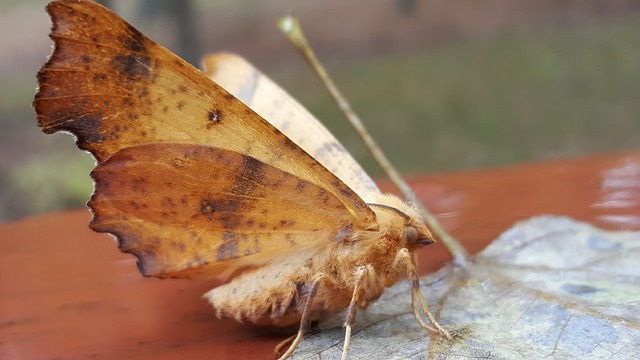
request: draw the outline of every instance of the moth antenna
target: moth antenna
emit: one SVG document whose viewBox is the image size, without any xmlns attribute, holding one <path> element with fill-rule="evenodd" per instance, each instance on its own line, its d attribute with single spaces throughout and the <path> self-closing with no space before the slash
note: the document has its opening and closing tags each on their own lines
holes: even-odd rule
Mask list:
<svg viewBox="0 0 640 360">
<path fill-rule="evenodd" d="M 377 208 L 382 209 L 393 212 L 399 215 L 405 219 L 405 220 L 409 220 L 410 218 L 409 216 L 400 210 L 391 206 L 383 204 L 371 203 L 367 203 L 368 206 Z"/>
<path fill-rule="evenodd" d="M 437 236 L 452 256 L 454 264 L 466 270 L 469 255 L 462 245 L 441 226 L 435 217 L 414 195 L 413 191 L 392 164 L 370 134 L 369 134 L 360 118 L 353 110 L 348 102 L 331 79 L 323 65 L 319 61 L 303 33 L 297 18 L 292 16 L 285 16 L 278 21 L 278 26 L 292 44 L 296 47 L 318 76 L 352 126 L 361 138 L 380 167 L 386 174 L 407 200 L 415 203 L 422 213 L 425 223 Z"/>
</svg>

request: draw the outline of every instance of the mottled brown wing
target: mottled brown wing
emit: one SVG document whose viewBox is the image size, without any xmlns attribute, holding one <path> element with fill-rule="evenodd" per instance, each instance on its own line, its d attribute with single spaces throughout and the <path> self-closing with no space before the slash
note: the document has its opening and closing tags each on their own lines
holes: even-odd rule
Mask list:
<svg viewBox="0 0 640 360">
<path fill-rule="evenodd" d="M 196 162 L 203 168 L 193 167 L 183 182 L 176 181 L 176 173 L 165 179 L 162 166 L 168 167 L 164 152 L 170 153 L 172 147 L 203 146 L 217 149 L 220 153 L 251 157 L 279 174 L 287 174 L 297 182 L 292 191 L 300 184 L 322 190 L 342 206 L 323 209 L 332 212 L 334 218 L 341 219 L 349 215 L 356 229 L 375 227 L 375 215 L 356 193 L 289 139 L 245 105 L 197 70 L 161 46 L 152 41 L 107 9 L 90 1 L 78 0 L 62 0 L 50 3 L 47 8 L 53 23 L 51 36 L 55 45 L 52 55 L 38 75 L 39 89 L 34 102 L 39 125 L 47 133 L 63 131 L 75 134 L 79 148 L 91 151 L 99 164 L 95 171 L 96 187 L 91 205 L 95 215 L 92 225 L 96 230 L 115 234 L 120 239 L 123 250 L 137 254 L 146 274 L 160 276 L 187 276 L 200 270 L 229 272 L 234 270 L 231 264 L 248 264 L 264 262 L 273 252 L 264 252 L 253 257 L 245 248 L 233 256 L 252 258 L 246 263 L 232 259 L 218 260 L 217 255 L 203 256 L 207 251 L 217 254 L 217 247 L 224 245 L 224 236 L 216 243 L 212 234 L 206 249 L 197 247 L 197 228 L 191 227 L 187 218 L 195 213 L 176 214 L 170 221 L 171 212 L 155 203 L 150 210 L 134 205 L 141 183 L 132 180 L 147 178 L 152 187 L 144 187 L 157 201 L 170 187 L 172 199 L 185 197 L 195 204 L 198 211 L 203 203 L 203 188 L 212 196 L 225 196 L 209 184 L 219 181 L 230 181 L 218 177 L 225 176 L 233 178 L 245 168 L 231 161 L 221 164 L 212 164 L 209 160 Z M 114 190 L 110 181 L 117 177 L 99 174 L 118 171 L 126 157 L 138 159 L 137 169 L 139 177 L 123 172 L 121 186 Z M 289 241 L 286 231 L 278 238 L 275 229 L 271 236 L 262 238 L 263 248 L 281 249 Z M 189 256 L 172 258 L 167 246 L 178 239 L 185 246 L 194 246 Z M 259 211 L 269 212 L 274 207 L 280 207 L 279 202 L 259 201 Z M 318 220 L 331 233 L 342 230 L 342 223 L 325 223 Z M 306 203 L 322 207 L 324 197 L 307 199 Z M 226 170 L 212 173 L 205 167 L 222 168 Z M 239 213 L 256 214 L 244 208 L 238 208 Z M 219 220 L 224 225 L 224 218 L 212 217 L 211 224 Z M 280 217 L 268 221 L 288 221 L 293 219 Z M 220 268 L 211 263 L 216 261 L 228 264 Z M 299 218 L 307 216 L 311 213 L 300 211 Z M 160 165 L 147 161 L 157 157 Z M 284 190 L 280 190 L 280 197 L 286 197 Z M 139 153 L 143 151 L 153 151 L 144 155 Z"/>
<path fill-rule="evenodd" d="M 96 167 L 92 173 L 96 183 L 95 192 L 89 204 L 96 214 L 90 226 L 95 230 L 110 232 L 118 237 L 121 251 L 137 255 L 140 271 L 145 275 L 177 277 L 190 277 L 201 274 L 222 278 L 241 268 L 260 265 L 279 258 L 285 258 L 293 252 L 314 252 L 325 247 L 328 241 L 341 241 L 359 225 L 336 197 L 317 186 L 247 155 L 228 150 L 201 145 L 181 144 L 149 144 L 123 149 Z"/>
<path fill-rule="evenodd" d="M 91 1 L 75 0 L 52 1 L 47 7 L 53 23 L 51 36 L 56 46 L 48 61 L 38 74 L 39 89 L 34 102 L 39 124 L 46 133 L 68 131 L 76 136 L 78 147 L 91 152 L 100 163 L 119 150 L 141 144 L 168 142 L 211 145 L 249 155 L 324 188 L 338 197 L 352 213 L 367 222 L 374 221 L 374 214 L 356 194 L 299 147 L 248 107 L 186 62 L 151 40 L 106 8 Z"/>
</svg>

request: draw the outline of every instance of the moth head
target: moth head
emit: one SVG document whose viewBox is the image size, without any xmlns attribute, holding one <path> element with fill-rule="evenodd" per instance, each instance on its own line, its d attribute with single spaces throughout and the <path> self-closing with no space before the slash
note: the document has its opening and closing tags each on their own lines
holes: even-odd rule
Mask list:
<svg viewBox="0 0 640 360">
<path fill-rule="evenodd" d="M 416 247 L 429 245 L 435 242 L 433 236 L 428 228 L 424 223 L 423 219 L 418 210 L 394 196 L 385 195 L 384 197 L 379 199 L 382 203 L 370 203 L 369 206 L 381 212 L 391 214 L 398 222 L 395 228 L 402 227 L 402 231 L 400 235 L 408 247 Z"/>
</svg>

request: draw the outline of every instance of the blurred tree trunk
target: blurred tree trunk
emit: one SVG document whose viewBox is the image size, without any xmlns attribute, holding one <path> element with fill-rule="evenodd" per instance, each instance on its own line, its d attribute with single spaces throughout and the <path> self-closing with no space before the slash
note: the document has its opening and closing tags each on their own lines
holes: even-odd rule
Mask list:
<svg viewBox="0 0 640 360">
<path fill-rule="evenodd" d="M 141 3 L 139 11 L 140 17 L 149 20 L 162 16 L 167 18 L 175 24 L 177 29 L 176 42 L 172 48 L 173 51 L 187 61 L 195 66 L 199 64 L 201 55 L 200 44 L 195 18 L 193 11 L 193 2 L 190 0 L 145 0 Z"/>
<path fill-rule="evenodd" d="M 183 0 L 181 1 L 169 1 L 167 8 L 167 10 L 175 19 L 177 23 L 179 31 L 178 36 L 178 48 L 182 57 L 193 65 L 198 66 L 200 60 L 201 54 L 199 38 L 193 11 L 192 0 Z"/>
</svg>

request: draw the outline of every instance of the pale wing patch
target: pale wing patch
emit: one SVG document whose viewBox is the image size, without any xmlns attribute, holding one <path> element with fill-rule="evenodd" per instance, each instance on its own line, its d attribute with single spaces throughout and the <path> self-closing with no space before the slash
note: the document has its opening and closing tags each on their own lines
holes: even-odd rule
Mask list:
<svg viewBox="0 0 640 360">
<path fill-rule="evenodd" d="M 356 161 L 329 131 L 305 108 L 269 78 L 240 56 L 229 53 L 221 53 L 206 56 L 203 60 L 204 73 L 246 104 L 283 133 L 332 172 L 354 191 L 366 202 L 375 202 L 379 193 L 377 186 Z"/>
</svg>

